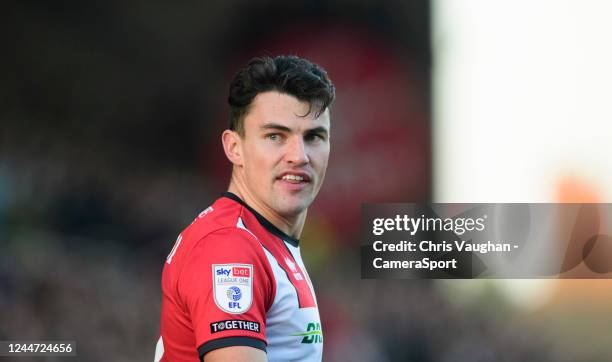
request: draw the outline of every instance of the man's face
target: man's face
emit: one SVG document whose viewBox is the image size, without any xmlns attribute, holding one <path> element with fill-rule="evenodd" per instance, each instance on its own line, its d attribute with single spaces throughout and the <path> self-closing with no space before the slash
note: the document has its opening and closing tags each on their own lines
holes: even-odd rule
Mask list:
<svg viewBox="0 0 612 362">
<path fill-rule="evenodd" d="M 329 136 L 330 127 L 329 110 L 324 111 L 318 118 L 314 118 L 315 111 L 305 117 L 310 105 L 290 95 L 272 91 L 256 95 L 244 120 L 244 135 L 241 144 L 244 177 L 244 181 L 250 195 L 256 203 L 273 211 L 284 217 L 297 216 L 308 208 L 319 191 L 323 181 L 327 167 L 330 149 Z"/>
</svg>

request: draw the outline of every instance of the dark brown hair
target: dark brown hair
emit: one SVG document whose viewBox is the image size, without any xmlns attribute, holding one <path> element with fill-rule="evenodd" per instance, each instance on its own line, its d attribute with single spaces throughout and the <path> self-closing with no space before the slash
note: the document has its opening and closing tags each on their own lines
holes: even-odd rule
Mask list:
<svg viewBox="0 0 612 362">
<path fill-rule="evenodd" d="M 309 111 L 304 116 L 308 115 L 314 111 L 316 118 L 332 105 L 335 95 L 335 88 L 324 69 L 308 60 L 295 56 L 278 56 L 276 57 L 263 57 L 253 58 L 248 64 L 236 74 L 230 85 L 228 102 L 230 107 L 230 129 L 244 136 L 244 117 L 248 113 L 250 105 L 257 94 L 273 90 L 293 96 L 300 100 L 309 103 Z"/>
</svg>

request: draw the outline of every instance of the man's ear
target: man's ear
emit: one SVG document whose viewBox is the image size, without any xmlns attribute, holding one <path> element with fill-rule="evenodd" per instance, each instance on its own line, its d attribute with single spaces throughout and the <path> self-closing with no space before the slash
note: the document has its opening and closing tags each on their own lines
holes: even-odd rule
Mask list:
<svg viewBox="0 0 612 362">
<path fill-rule="evenodd" d="M 242 139 L 238 133 L 234 131 L 230 130 L 225 130 L 222 134 L 222 142 L 225 154 L 227 158 L 236 166 L 243 166 L 242 151 Z"/>
</svg>

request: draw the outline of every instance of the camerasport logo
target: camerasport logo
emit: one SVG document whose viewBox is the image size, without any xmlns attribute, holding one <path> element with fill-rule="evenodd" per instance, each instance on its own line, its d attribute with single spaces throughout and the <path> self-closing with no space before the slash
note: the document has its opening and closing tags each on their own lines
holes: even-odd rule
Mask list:
<svg viewBox="0 0 612 362">
<path fill-rule="evenodd" d="M 253 266 L 250 264 L 213 264 L 213 286 L 215 303 L 219 308 L 225 312 L 233 314 L 240 314 L 248 311 L 252 303 Z"/>
</svg>

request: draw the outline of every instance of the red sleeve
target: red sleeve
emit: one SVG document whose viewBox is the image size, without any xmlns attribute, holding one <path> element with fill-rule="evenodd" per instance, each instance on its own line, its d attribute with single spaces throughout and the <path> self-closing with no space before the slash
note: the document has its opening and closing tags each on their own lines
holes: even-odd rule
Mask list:
<svg viewBox="0 0 612 362">
<path fill-rule="evenodd" d="M 273 273 L 263 249 L 257 240 L 248 231 L 237 228 L 228 228 L 211 233 L 201 240 L 197 244 L 190 252 L 178 281 L 178 292 L 186 307 L 191 320 L 196 339 L 196 344 L 200 357 L 212 350 L 219 348 L 238 345 L 255 347 L 265 351 L 266 346 L 265 331 L 266 312 L 272 304 L 275 293 L 275 285 Z"/>
</svg>

